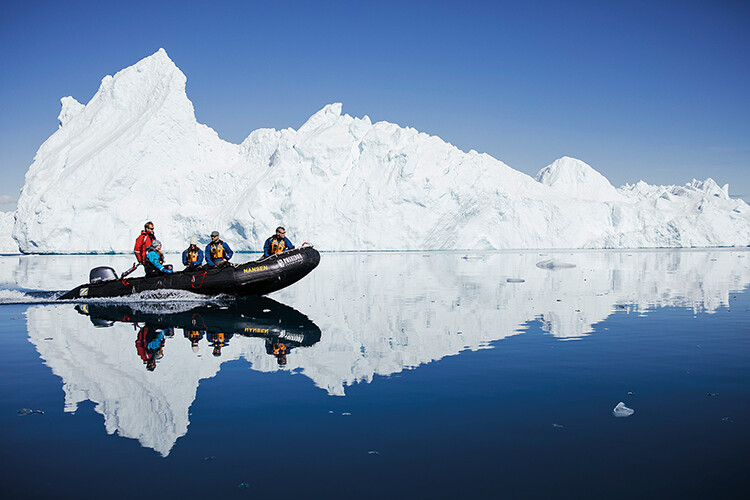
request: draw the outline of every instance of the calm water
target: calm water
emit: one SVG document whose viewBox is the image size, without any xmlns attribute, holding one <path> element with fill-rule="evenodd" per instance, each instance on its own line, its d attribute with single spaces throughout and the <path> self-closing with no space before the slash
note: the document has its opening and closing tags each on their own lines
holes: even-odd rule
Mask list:
<svg viewBox="0 0 750 500">
<path fill-rule="evenodd" d="M 504 498 L 742 498 L 748 492 L 750 428 L 750 251 L 684 251 L 323 254 L 320 267 L 299 283 L 268 298 L 254 300 L 204 299 L 192 295 L 146 296 L 130 302 L 51 303 L 45 291 L 64 291 L 84 282 L 92 266 L 111 264 L 120 271 L 131 264 L 128 256 L 0 257 L 0 338 L 3 344 L 0 391 L 0 442 L 4 456 L 0 477 L 5 497 L 153 498 L 249 498 L 267 495 L 313 498 L 463 498 L 474 493 Z M 611 412 L 620 401 L 635 413 L 618 419 Z"/>
</svg>

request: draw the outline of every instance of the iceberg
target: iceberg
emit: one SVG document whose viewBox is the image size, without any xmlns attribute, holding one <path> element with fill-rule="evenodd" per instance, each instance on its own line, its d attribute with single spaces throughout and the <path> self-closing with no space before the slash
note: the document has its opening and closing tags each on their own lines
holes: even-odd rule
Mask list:
<svg viewBox="0 0 750 500">
<path fill-rule="evenodd" d="M 619 402 L 614 408 L 612 412 L 615 417 L 628 417 L 634 414 L 634 410 L 626 406 L 623 402 Z"/>
<path fill-rule="evenodd" d="M 14 225 L 14 213 L 10 212 L 0 212 L 0 254 L 19 254 L 19 248 L 17 242 L 12 237 L 12 233 Z"/>
<path fill-rule="evenodd" d="M 153 221 L 166 251 L 181 251 L 194 235 L 205 245 L 212 230 L 218 230 L 236 251 L 258 251 L 277 225 L 284 225 L 295 243 L 311 242 L 321 249 L 334 251 L 401 250 L 460 250 L 747 246 L 750 242 L 750 208 L 744 201 L 730 198 L 728 188 L 708 179 L 679 186 L 652 186 L 642 182 L 617 188 L 585 162 L 569 157 L 559 158 L 533 178 L 484 153 L 462 151 L 438 137 L 383 121 L 374 123 L 367 116 L 356 118 L 342 113 L 342 103 L 327 104 L 298 129 L 256 129 L 239 145 L 223 141 L 213 129 L 198 122 L 185 88 L 186 77 L 162 49 L 112 76 L 105 76 L 95 96 L 85 105 L 70 96 L 61 99 L 60 126 L 39 149 L 29 170 L 19 199 L 12 232 L 15 245 L 22 253 L 128 253 L 145 221 Z"/>
</svg>

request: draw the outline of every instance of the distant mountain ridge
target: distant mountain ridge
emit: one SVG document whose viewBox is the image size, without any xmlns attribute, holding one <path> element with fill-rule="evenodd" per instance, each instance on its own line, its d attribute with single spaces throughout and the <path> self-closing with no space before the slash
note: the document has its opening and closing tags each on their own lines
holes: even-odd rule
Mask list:
<svg viewBox="0 0 750 500">
<path fill-rule="evenodd" d="M 167 252 L 182 250 L 193 235 L 205 243 L 211 230 L 219 230 L 235 250 L 257 251 L 276 226 L 285 224 L 296 245 L 308 240 L 322 250 L 483 250 L 517 248 L 588 248 L 743 246 L 750 244 L 750 207 L 741 200 L 733 199 L 711 179 L 680 186 L 651 186 L 641 182 L 616 189 L 600 174 L 580 160 L 564 157 L 538 172 L 536 180 L 487 155 L 461 151 L 440 139 L 407 127 L 342 114 L 341 103 L 328 104 L 298 129 L 255 129 L 239 146 L 222 140 L 212 128 L 199 124 L 185 90 L 186 78 L 162 49 L 113 76 L 105 76 L 95 96 L 84 106 L 71 97 L 63 97 L 59 128 L 40 148 L 28 172 L 18 203 L 12 235 L 22 253 L 128 253 L 145 221 L 152 220 Z"/>
</svg>

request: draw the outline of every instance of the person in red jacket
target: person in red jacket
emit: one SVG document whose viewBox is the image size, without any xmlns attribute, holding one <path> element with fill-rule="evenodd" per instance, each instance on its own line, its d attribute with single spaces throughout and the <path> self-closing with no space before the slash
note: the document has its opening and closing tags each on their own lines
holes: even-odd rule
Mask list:
<svg viewBox="0 0 750 500">
<path fill-rule="evenodd" d="M 154 223 L 150 221 L 144 225 L 144 229 L 136 240 L 134 250 L 137 259 L 139 264 L 144 264 L 146 256 L 146 252 L 156 238 L 154 232 Z"/>
</svg>

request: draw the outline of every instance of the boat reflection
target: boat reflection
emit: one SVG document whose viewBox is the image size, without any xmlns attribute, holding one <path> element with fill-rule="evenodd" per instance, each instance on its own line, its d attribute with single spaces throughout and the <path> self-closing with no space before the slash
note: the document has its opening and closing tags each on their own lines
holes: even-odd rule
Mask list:
<svg viewBox="0 0 750 500">
<path fill-rule="evenodd" d="M 175 337 L 175 331 L 182 331 L 182 335 L 191 345 L 193 352 L 198 353 L 203 339 L 209 344 L 213 356 L 219 357 L 234 335 L 264 339 L 266 353 L 273 356 L 279 366 L 287 365 L 287 355 L 295 348 L 308 347 L 320 341 L 321 335 L 320 329 L 308 318 L 298 311 L 267 297 L 253 297 L 224 304 L 203 304 L 191 307 L 193 304 L 182 304 L 187 310 L 174 311 L 180 303 L 152 304 L 79 304 L 74 307 L 80 313 L 87 316 L 95 327 L 109 327 L 118 322 L 132 324 L 137 331 L 135 344 L 137 353 L 149 371 L 154 371 L 159 360 L 163 357 L 166 338 Z"/>
</svg>

